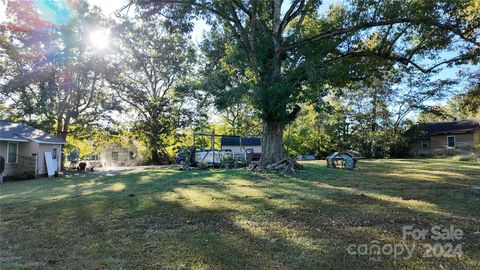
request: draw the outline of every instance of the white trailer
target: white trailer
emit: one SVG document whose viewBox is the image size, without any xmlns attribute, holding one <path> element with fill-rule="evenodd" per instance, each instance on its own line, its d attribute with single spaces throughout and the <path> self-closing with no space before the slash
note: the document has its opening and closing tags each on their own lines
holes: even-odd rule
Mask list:
<svg viewBox="0 0 480 270">
<path fill-rule="evenodd" d="M 199 151 L 195 152 L 194 158 L 194 162 L 197 163 L 217 164 L 220 164 L 221 162 L 221 155 L 219 151 L 213 150 L 209 150 L 211 151 Z"/>
</svg>

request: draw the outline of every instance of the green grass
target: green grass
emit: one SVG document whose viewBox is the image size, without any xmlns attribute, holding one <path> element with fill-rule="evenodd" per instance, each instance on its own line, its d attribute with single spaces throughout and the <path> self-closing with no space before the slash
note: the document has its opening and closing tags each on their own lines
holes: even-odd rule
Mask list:
<svg viewBox="0 0 480 270">
<path fill-rule="evenodd" d="M 0 186 L 0 269 L 43 269 L 47 268 L 82 269 L 156 269 L 160 268 L 183 269 L 385 269 L 393 268 L 412 269 L 472 269 L 480 267 L 480 235 L 474 233 L 480 230 L 480 197 L 470 193 L 471 186 L 480 186 L 480 163 L 446 160 L 366 160 L 360 162 L 358 171 L 327 170 L 323 161 L 307 162 L 304 171 L 291 176 L 256 174 L 243 169 L 180 172 L 174 167 L 130 172 L 111 176 L 93 176 L 8 182 Z M 351 244 L 370 244 L 374 239 L 383 244 L 401 243 L 401 227 L 412 224 L 415 228 L 426 229 L 434 225 L 455 226 L 464 230 L 463 239 L 454 243 L 462 243 L 464 254 L 461 258 L 423 258 L 421 244 L 436 242 L 407 240 L 406 244 L 418 246 L 411 259 L 382 256 L 376 259 L 369 256 L 349 255 L 346 248 Z"/>
</svg>

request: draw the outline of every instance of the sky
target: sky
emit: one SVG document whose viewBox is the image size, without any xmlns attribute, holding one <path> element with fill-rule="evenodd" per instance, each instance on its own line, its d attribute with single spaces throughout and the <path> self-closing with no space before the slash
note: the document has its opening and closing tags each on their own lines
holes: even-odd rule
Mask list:
<svg viewBox="0 0 480 270">
<path fill-rule="evenodd" d="M 111 17 L 115 16 L 114 12 L 120 9 L 128 3 L 128 0 L 87 0 L 90 4 L 99 7 L 107 17 Z M 191 34 L 192 40 L 195 44 L 199 44 L 202 39 L 204 31 L 209 31 L 210 27 L 202 20 L 196 20 L 194 28 Z M 441 78 L 454 78 L 459 69 L 457 68 L 445 68 L 438 76 Z M 339 3 L 343 0 L 324 0 L 320 8 L 319 12 L 322 13 L 326 12 L 332 4 Z M 6 17 L 6 4 L 9 0 L 0 0 L 0 24 L 5 21 Z M 287 6 L 289 1 L 285 1 L 283 12 L 285 12 Z M 40 0 L 31 0 L 38 3 L 43 2 Z M 53 0 L 56 1 L 68 1 L 66 0 Z"/>
<path fill-rule="evenodd" d="M 113 13 L 121 8 L 125 5 L 126 1 L 122 0 L 86 0 L 91 4 L 99 7 L 103 12 L 106 16 L 114 16 Z M 195 24 L 194 28 L 191 35 L 193 42 L 197 44 L 201 41 L 204 31 L 207 31 L 211 28 L 206 23 L 206 22 L 202 20 L 198 20 Z M 330 5 L 341 1 L 337 0 L 324 0 L 322 5 L 320 8 L 319 12 L 324 12 L 329 9 Z M 289 1 L 284 1 L 287 3 Z"/>
<path fill-rule="evenodd" d="M 107 16 L 113 16 L 115 11 L 121 8 L 125 5 L 125 0 L 87 0 L 90 4 L 95 5 L 101 8 L 103 12 Z M 439 72 L 440 73 L 434 76 L 438 79 L 455 79 L 459 71 L 466 68 L 471 69 L 479 69 L 478 66 L 470 66 L 456 67 L 449 67 L 445 68 Z M 210 27 L 202 20 L 197 20 L 195 24 L 194 28 L 191 34 L 192 39 L 194 43 L 198 45 L 201 41 L 205 31 L 209 31 Z M 338 3 L 342 3 L 342 0 L 324 0 L 321 6 L 320 5 L 319 14 L 324 13 L 329 10 L 330 6 Z M 428 101 L 427 104 L 429 105 L 440 104 L 445 104 L 448 98 L 440 101 L 438 100 Z M 455 93 L 462 91 L 466 86 L 461 83 L 451 90 Z M 281 11 L 286 13 L 285 2 L 287 5 L 289 1 L 285 1 Z M 417 113 L 413 113 L 407 117 L 411 118 L 416 118 Z M 446 58 L 450 56 L 445 54 L 441 56 Z"/>
<path fill-rule="evenodd" d="M 113 13 L 123 7 L 127 2 L 127 0 L 86 0 L 91 4 L 99 7 L 107 17 L 111 17 L 115 16 Z M 202 39 L 204 31 L 209 31 L 210 27 L 203 20 L 199 20 L 195 22 L 195 25 L 191 35 L 194 44 L 199 44 Z M 447 67 L 440 72 L 436 77 L 440 79 L 455 78 L 457 73 L 461 68 L 455 67 Z M 319 12 L 323 13 L 328 10 L 331 5 L 337 3 L 341 3 L 343 0 L 325 0 L 320 8 Z M 6 17 L 6 8 L 7 0 L 0 0 L 0 24 L 5 21 Z M 480 68 L 477 66 L 467 66 L 467 68 L 478 70 Z M 43 1 L 40 0 L 32 0 L 37 5 Z M 459 92 L 464 86 L 458 85 Z M 286 5 L 282 9 L 284 13 L 286 10 Z M 441 57 L 446 57 L 448 54 L 442 54 Z M 53 0 L 56 1 L 68 1 L 66 0 Z M 284 2 L 288 5 L 288 0 Z"/>
<path fill-rule="evenodd" d="M 0 0 L 0 23 L 4 22 L 6 18 L 5 19 L 6 15 L 6 0 Z"/>
<path fill-rule="evenodd" d="M 107 17 L 114 16 L 114 12 L 120 9 L 125 5 L 127 1 L 121 0 L 86 0 L 91 4 L 99 7 Z M 194 42 L 196 44 L 200 43 L 204 31 L 207 31 L 211 28 L 203 21 L 200 20 L 196 22 L 191 35 Z"/>
</svg>

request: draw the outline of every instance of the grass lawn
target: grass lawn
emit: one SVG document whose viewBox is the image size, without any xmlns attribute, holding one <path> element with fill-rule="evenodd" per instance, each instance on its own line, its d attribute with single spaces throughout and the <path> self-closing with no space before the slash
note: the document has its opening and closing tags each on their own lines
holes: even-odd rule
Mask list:
<svg viewBox="0 0 480 270">
<path fill-rule="evenodd" d="M 245 170 L 178 171 L 175 167 L 127 172 L 118 175 L 92 176 L 8 182 L 0 186 L 0 269 L 28 268 L 151 269 L 163 268 L 184 269 L 325 269 L 480 269 L 480 197 L 470 193 L 471 186 L 480 186 L 480 163 L 444 160 L 366 160 L 360 162 L 358 171 L 327 170 L 324 161 L 305 162 L 306 170 L 291 176 L 255 174 Z M 409 238 L 402 242 L 402 225 L 422 229 L 429 229 L 435 225 L 446 227 L 452 225 L 463 230 L 462 240 L 453 241 L 435 241 L 429 238 L 417 241 Z M 386 251 L 378 256 L 358 254 L 358 245 L 367 244 L 369 248 L 376 243 L 382 247 L 387 244 L 404 244 L 414 248 L 412 257 L 388 255 Z M 422 257 L 428 248 L 424 244 L 462 244 L 463 257 Z M 349 254 L 350 246 L 357 254 Z"/>
</svg>

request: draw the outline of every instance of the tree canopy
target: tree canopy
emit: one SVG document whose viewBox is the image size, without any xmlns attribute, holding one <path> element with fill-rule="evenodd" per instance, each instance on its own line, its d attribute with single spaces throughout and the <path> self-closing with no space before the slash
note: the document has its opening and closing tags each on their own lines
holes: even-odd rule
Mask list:
<svg viewBox="0 0 480 270">
<path fill-rule="evenodd" d="M 203 18 L 212 25 L 212 30 L 203 43 L 203 49 L 208 60 L 205 68 L 207 85 L 213 89 L 215 95 L 221 99 L 242 94 L 247 97 L 263 122 L 262 161 L 264 165 L 280 160 L 283 156 L 283 128 L 297 117 L 302 102 L 315 100 L 326 94 L 326 86 L 343 87 L 359 80 L 367 81 L 372 78 L 377 78 L 402 66 L 425 73 L 432 72 L 443 65 L 476 62 L 479 50 L 479 14 L 478 1 L 351 1 L 344 5 L 334 5 L 325 16 L 317 12 L 322 1 L 295 0 L 291 1 L 276 0 L 272 1 L 217 1 L 209 0 L 149 1 L 139 0 L 134 2 L 147 17 L 151 14 L 161 14 L 169 21 L 172 31 L 190 30 L 193 18 Z M 453 57 L 444 60 L 439 54 L 446 49 L 455 52 Z"/>
<path fill-rule="evenodd" d="M 152 162 L 159 163 L 161 159 L 168 159 L 167 147 L 173 142 L 171 137 L 175 135 L 176 130 L 186 124 L 188 111 L 186 107 L 188 94 L 185 90 L 186 76 L 190 73 L 195 57 L 195 52 L 189 41 L 183 35 L 166 33 L 162 24 L 159 20 L 151 21 L 134 21 L 127 19 L 117 29 L 121 53 L 117 54 L 116 58 L 112 61 L 108 79 L 110 86 L 115 92 L 117 97 L 135 110 L 141 120 L 136 122 L 136 129 L 147 139 L 151 154 Z"/>
<path fill-rule="evenodd" d="M 480 2 L 476 0 L 398 1 L 351 0 L 325 7 L 321 0 L 171 0 L 165 1 L 131 0 L 111 18 L 107 19 L 98 8 L 88 5 L 86 1 L 59 1 L 46 6 L 36 1 L 13 0 L 8 5 L 9 23 L 1 26 L 0 41 L 0 117 L 25 122 L 65 138 L 70 137 L 87 145 L 92 126 L 114 133 L 112 126 L 121 126 L 147 144 L 152 162 L 170 158 L 173 149 L 186 145 L 193 130 L 214 128 L 228 135 L 254 135 L 262 133 L 262 165 L 266 166 L 289 155 L 312 153 L 321 156 L 336 150 L 356 150 L 368 157 L 387 157 L 404 155 L 408 145 L 408 131 L 417 112 L 421 111 L 420 120 L 479 117 L 478 67 L 480 25 Z M 211 27 L 197 46 L 191 42 L 190 35 L 198 21 L 203 21 Z M 457 67 L 475 67 L 471 72 L 464 71 L 458 79 L 443 76 L 446 67 L 453 71 Z M 436 104 L 450 96 L 452 101 Z"/>
<path fill-rule="evenodd" d="M 39 14 L 35 12 L 34 3 L 26 1 L 10 1 L 9 6 L 9 13 L 14 19 L 14 23 L 2 33 L 2 39 L 1 47 L 4 54 L 4 69 L 1 89 L 4 99 L 8 98 L 11 102 L 10 111 L 18 119 L 23 119 L 32 124 L 52 132 L 65 139 L 70 132 L 73 125 L 85 126 L 96 122 L 102 117 L 107 116 L 104 112 L 115 109 L 115 104 L 111 99 L 105 86 L 105 76 L 106 62 L 105 58 L 101 57 L 90 47 L 84 34 L 88 29 L 108 24 L 98 9 L 92 8 L 83 2 L 78 5 L 75 12 L 70 15 L 70 19 L 59 25 L 54 25 L 40 18 Z"/>
</svg>

